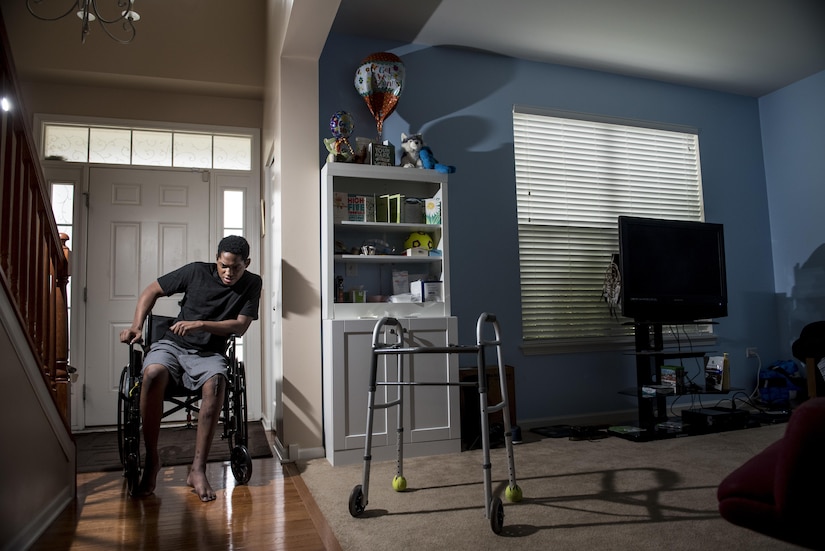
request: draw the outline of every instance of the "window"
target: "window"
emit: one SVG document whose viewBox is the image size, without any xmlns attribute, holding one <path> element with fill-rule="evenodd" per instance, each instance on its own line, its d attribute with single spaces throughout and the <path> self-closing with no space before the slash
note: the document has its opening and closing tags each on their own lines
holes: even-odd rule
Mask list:
<svg viewBox="0 0 825 551">
<path fill-rule="evenodd" d="M 633 334 L 632 328 L 611 316 L 602 294 L 605 275 L 613 254 L 618 252 L 617 216 L 622 215 L 700 221 L 704 219 L 697 133 L 691 130 L 645 126 L 641 123 L 581 117 L 516 107 L 514 111 L 514 138 L 520 267 L 523 342 L 525 349 L 547 347 L 570 347 L 575 344 L 613 342 Z"/>
<path fill-rule="evenodd" d="M 245 194 L 243 190 L 230 190 L 228 189 L 223 191 L 223 202 L 224 208 L 223 217 L 224 235 L 244 235 L 244 218 Z"/>
<path fill-rule="evenodd" d="M 236 235 L 245 236 L 244 216 L 246 203 L 244 190 L 238 189 L 226 189 L 222 191 L 223 205 L 222 220 L 223 232 L 223 236 Z M 235 352 L 238 360 L 244 361 L 244 345 L 245 337 L 241 337 L 236 340 L 236 347 Z"/>
<path fill-rule="evenodd" d="M 252 148 L 252 138 L 248 136 L 215 135 L 206 133 L 180 132 L 166 130 L 74 125 L 66 124 L 46 124 L 44 128 L 44 158 L 71 162 L 194 168 L 205 169 L 251 170 Z"/>
<path fill-rule="evenodd" d="M 74 184 L 70 182 L 52 182 L 50 185 L 50 191 L 52 210 L 57 226 L 58 233 L 65 233 L 68 237 L 68 242 L 70 249 L 73 246 L 72 241 L 74 225 Z M 66 302 L 68 319 L 71 320 L 71 310 L 72 312 L 71 295 L 72 278 L 70 277 L 67 284 L 66 295 Z M 69 323 L 69 331 L 71 332 L 72 326 L 71 321 Z M 68 342 L 72 342 L 70 338 Z"/>
</svg>

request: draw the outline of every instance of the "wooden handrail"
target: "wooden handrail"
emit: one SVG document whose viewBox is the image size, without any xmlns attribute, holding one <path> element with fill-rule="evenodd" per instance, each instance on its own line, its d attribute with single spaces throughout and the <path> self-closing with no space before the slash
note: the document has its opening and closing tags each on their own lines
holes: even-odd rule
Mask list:
<svg viewBox="0 0 825 551">
<path fill-rule="evenodd" d="M 11 108 L 0 110 L 0 285 L 10 298 L 32 353 L 41 369 L 44 380 L 66 425 L 67 431 L 71 430 L 68 351 L 68 316 L 66 290 L 69 274 L 67 235 L 58 233 L 43 175 L 38 159 L 18 83 L 4 22 L 0 13 L 0 30 L 2 34 L 2 56 L 0 70 L 0 93 Z"/>
</svg>

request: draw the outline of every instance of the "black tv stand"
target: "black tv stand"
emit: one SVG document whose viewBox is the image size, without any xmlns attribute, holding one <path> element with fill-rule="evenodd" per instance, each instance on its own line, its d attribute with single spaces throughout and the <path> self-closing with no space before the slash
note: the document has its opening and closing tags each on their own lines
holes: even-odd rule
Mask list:
<svg viewBox="0 0 825 551">
<path fill-rule="evenodd" d="M 642 388 L 662 386 L 661 369 L 668 359 L 703 358 L 708 351 L 702 350 L 681 350 L 665 351 L 662 325 L 706 324 L 713 323 L 707 321 L 675 322 L 674 323 L 638 321 L 633 321 L 635 338 L 636 387 L 632 392 L 637 397 L 638 411 L 638 430 L 619 435 L 637 441 L 641 441 L 680 436 L 686 434 L 678 425 L 669 421 L 667 410 L 667 398 L 676 395 L 672 392 L 657 392 L 652 395 L 644 394 Z M 729 391 L 709 391 L 700 386 L 686 381 L 687 386 L 676 394 L 727 394 Z"/>
</svg>

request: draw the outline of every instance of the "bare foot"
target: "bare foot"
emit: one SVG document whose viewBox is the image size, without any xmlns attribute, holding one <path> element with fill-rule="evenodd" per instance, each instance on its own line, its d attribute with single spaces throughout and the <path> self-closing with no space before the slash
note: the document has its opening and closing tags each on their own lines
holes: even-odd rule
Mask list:
<svg viewBox="0 0 825 551">
<path fill-rule="evenodd" d="M 211 501 L 216 499 L 216 495 L 209 482 L 204 471 L 196 470 L 191 470 L 187 479 L 187 484 L 191 487 L 193 487 L 195 492 L 203 502 Z"/>
<path fill-rule="evenodd" d="M 132 497 L 141 498 L 152 495 L 156 486 L 156 479 L 160 468 L 150 464 L 147 462 L 140 481 L 136 489 L 131 493 Z"/>
</svg>

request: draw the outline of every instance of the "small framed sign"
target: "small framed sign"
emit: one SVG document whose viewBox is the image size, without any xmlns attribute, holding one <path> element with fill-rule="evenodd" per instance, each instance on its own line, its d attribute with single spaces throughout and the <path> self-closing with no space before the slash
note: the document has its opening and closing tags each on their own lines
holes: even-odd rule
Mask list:
<svg viewBox="0 0 825 551">
<path fill-rule="evenodd" d="M 382 166 L 395 166 L 395 147 L 391 144 L 383 144 L 371 143 L 369 146 L 369 154 L 370 164 Z"/>
</svg>

